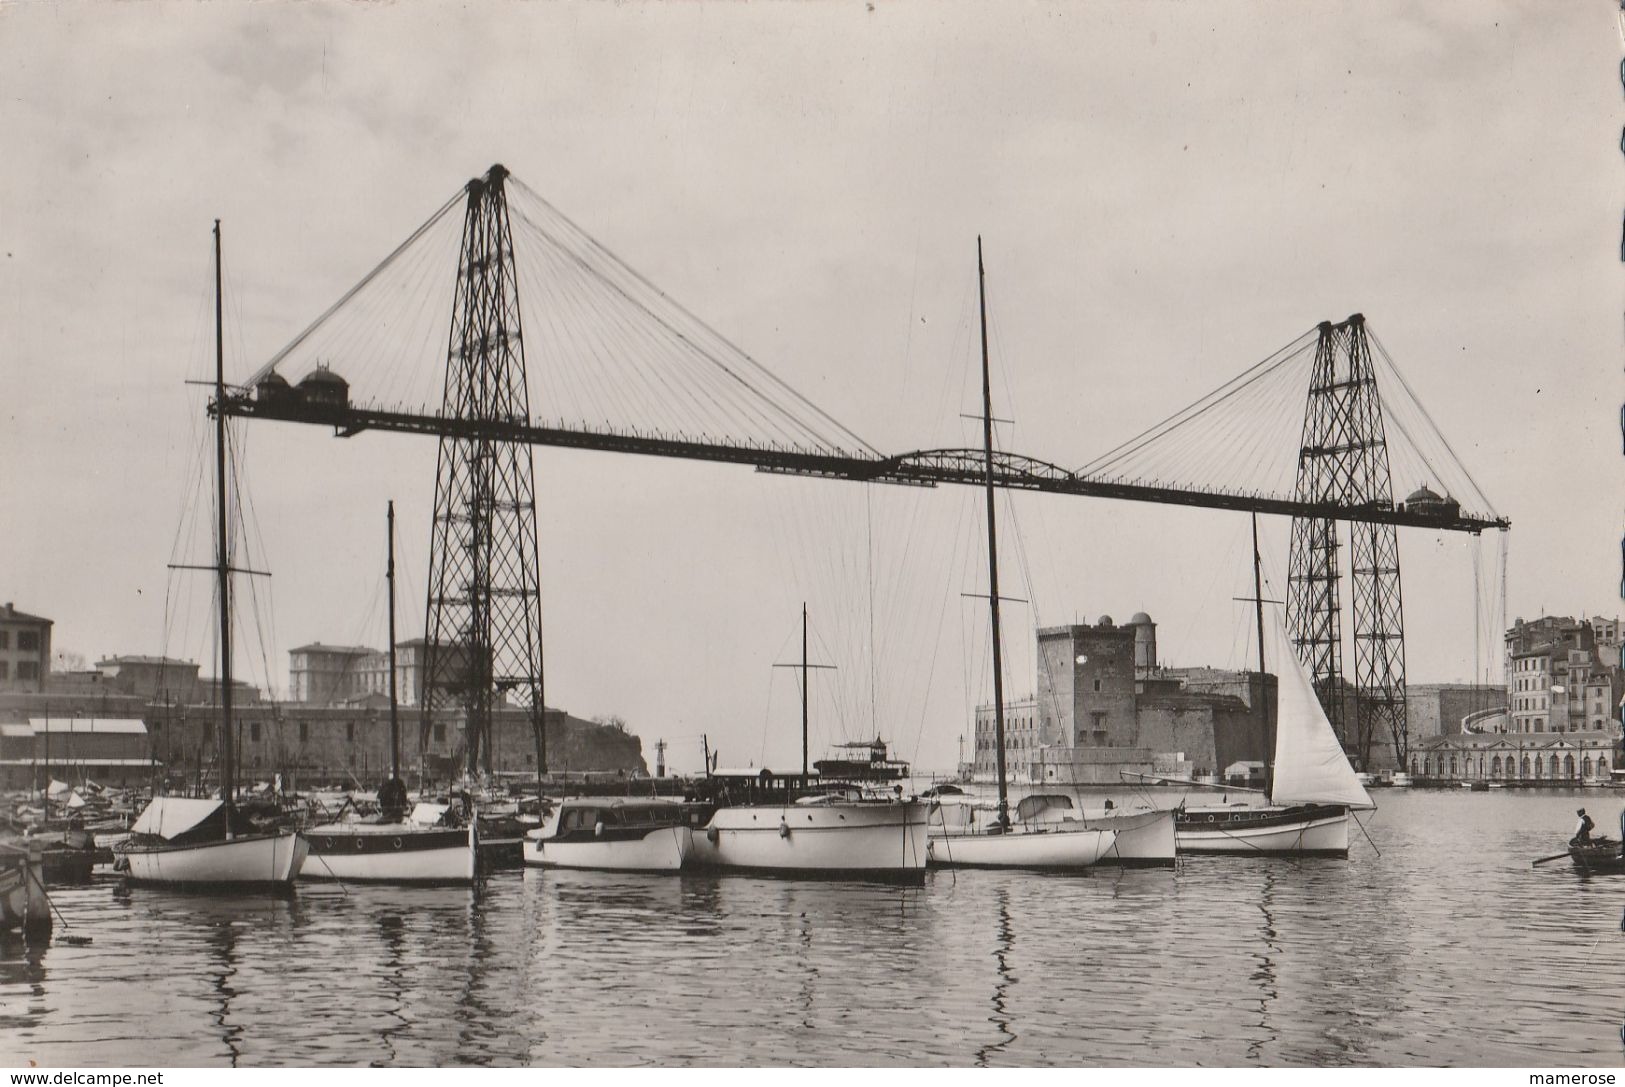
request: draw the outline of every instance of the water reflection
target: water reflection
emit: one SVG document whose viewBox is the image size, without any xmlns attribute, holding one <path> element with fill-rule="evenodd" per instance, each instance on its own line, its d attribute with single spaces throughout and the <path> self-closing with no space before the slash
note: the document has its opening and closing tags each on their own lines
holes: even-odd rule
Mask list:
<svg viewBox="0 0 1625 1087">
<path fill-rule="evenodd" d="M 1010 969 L 1009 959 L 1013 949 L 1014 941 L 1009 909 L 1009 892 L 1001 886 L 994 893 L 996 925 L 993 955 L 995 964 L 995 979 L 991 1000 L 992 1012 L 988 1019 L 1002 1036 L 996 1041 L 985 1044 L 978 1049 L 975 1064 L 985 1068 L 993 1055 L 1004 1051 L 1018 1037 L 1011 1027 L 1011 1018 L 1007 1008 L 1009 991 L 1016 979 Z"/>
<path fill-rule="evenodd" d="M 1258 983 L 1259 995 L 1258 1035 L 1248 1045 L 1246 1053 L 1248 1060 L 1257 1062 L 1262 1060 L 1264 1047 L 1275 1040 L 1275 1032 L 1271 1017 L 1272 1007 L 1278 996 L 1275 958 L 1280 952 L 1273 914 L 1275 873 L 1273 868 L 1265 870 L 1260 891 L 1259 910 L 1262 919 L 1259 928 L 1258 966 L 1250 977 Z"/>
<path fill-rule="evenodd" d="M 970 871 L 930 874 L 923 889 L 693 874 L 672 878 L 536 871 L 494 874 L 479 888 L 310 888 L 291 900 L 232 900 L 98 882 L 54 894 L 67 932 L 93 937 L 90 945 L 0 945 L 0 1032 L 5 1048 L 54 1065 L 452 1064 L 1081 1065 L 1560 1064 L 1617 1062 L 1625 963 L 1619 896 L 1625 880 L 1528 864 L 1567 831 L 1574 800 L 1563 795 L 1508 798 L 1464 791 L 1385 798 L 1383 817 L 1369 827 L 1383 853 L 1357 847 L 1347 861 L 1193 857 L 1174 869 L 1105 871 L 1084 879 Z"/>
<path fill-rule="evenodd" d="M 412 1023 L 405 1013 L 406 972 L 405 968 L 406 948 L 406 928 L 404 920 L 399 914 L 390 912 L 378 916 L 377 926 L 384 948 L 382 979 L 384 988 L 391 1003 L 386 1010 L 387 1017 L 395 1021 L 379 1030 L 378 1035 L 387 1057 L 372 1062 L 374 1066 L 394 1064 L 398 1057 L 395 1038 L 411 1030 Z"/>
<path fill-rule="evenodd" d="M 231 1005 L 237 994 L 232 982 L 237 972 L 236 951 L 236 937 L 234 921 L 227 917 L 210 919 L 205 944 L 210 953 L 210 978 L 216 1001 L 211 1013 L 218 1033 L 227 1053 L 229 1066 L 237 1068 L 241 1055 L 239 1042 L 243 1031 L 242 1026 L 232 1022 Z"/>
</svg>

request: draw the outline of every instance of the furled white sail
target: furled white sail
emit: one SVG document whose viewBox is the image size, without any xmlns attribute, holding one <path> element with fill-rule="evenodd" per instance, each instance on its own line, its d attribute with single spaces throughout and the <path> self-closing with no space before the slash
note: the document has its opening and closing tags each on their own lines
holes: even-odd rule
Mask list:
<svg viewBox="0 0 1625 1087">
<path fill-rule="evenodd" d="M 1266 663 L 1279 678 L 1273 783 L 1270 800 L 1276 804 L 1314 803 L 1337 804 L 1366 808 L 1374 807 L 1365 788 L 1361 785 L 1331 725 L 1321 707 L 1310 678 L 1278 621 L 1273 626 L 1273 659 Z"/>
</svg>

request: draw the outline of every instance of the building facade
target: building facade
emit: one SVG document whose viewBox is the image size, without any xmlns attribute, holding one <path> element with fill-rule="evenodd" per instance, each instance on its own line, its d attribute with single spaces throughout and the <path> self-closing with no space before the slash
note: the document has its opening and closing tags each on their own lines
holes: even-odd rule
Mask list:
<svg viewBox="0 0 1625 1087">
<path fill-rule="evenodd" d="M 319 705 L 329 705 L 345 701 L 365 693 L 362 663 L 377 652 L 366 647 L 326 645 L 317 642 L 290 649 L 289 684 L 289 698 L 292 702 Z"/>
<path fill-rule="evenodd" d="M 54 779 L 76 784 L 89 780 L 104 786 L 140 785 L 149 782 L 155 770 L 147 726 L 138 718 L 109 718 L 72 715 L 35 717 L 25 722 L 0 722 L 0 782 L 7 788 L 41 789 Z"/>
<path fill-rule="evenodd" d="M 1019 784 L 1120 784 L 1124 774 L 1217 775 L 1234 762 L 1263 759 L 1266 740 L 1264 713 L 1273 711 L 1274 677 L 1204 668 L 1163 668 L 1158 659 L 1155 623 L 1143 612 L 1121 627 L 1104 615 L 1095 623 L 1041 629 L 1037 632 L 1036 695 L 1006 705 L 1006 768 L 1010 780 Z M 976 709 L 976 747 L 971 768 L 974 780 L 992 780 L 997 772 L 992 706 Z"/>
<path fill-rule="evenodd" d="M 7 601 L 0 609 L 0 690 L 25 691 L 39 691 L 43 689 L 50 671 L 52 620 L 18 611 Z"/>
<path fill-rule="evenodd" d="M 1513 734 L 1564 734 L 1578 731 L 1591 732 L 1613 728 L 1618 723 L 1621 698 L 1625 696 L 1625 669 L 1621 668 L 1619 649 L 1620 621 L 1615 619 L 1576 620 L 1570 617 L 1544 617 L 1530 622 L 1519 619 L 1505 636 L 1505 658 L 1508 713 L 1506 731 Z"/>
<path fill-rule="evenodd" d="M 199 699 L 199 665 L 195 662 L 157 656 L 130 655 L 110 657 L 96 662 L 96 668 L 108 685 L 122 693 L 135 695 L 151 701 L 191 702 Z"/>
<path fill-rule="evenodd" d="M 1557 735 L 1528 733 L 1467 733 L 1429 738 L 1413 746 L 1409 773 L 1419 783 L 1483 782 L 1522 786 L 1602 785 L 1610 782 L 1612 769 L 1618 764 L 1618 734 L 1616 730 L 1574 731 Z"/>
</svg>

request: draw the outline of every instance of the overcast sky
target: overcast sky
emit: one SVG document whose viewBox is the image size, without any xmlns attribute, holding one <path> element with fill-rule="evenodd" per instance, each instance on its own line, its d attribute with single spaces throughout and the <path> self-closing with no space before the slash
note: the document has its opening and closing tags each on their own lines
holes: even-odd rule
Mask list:
<svg viewBox="0 0 1625 1087">
<path fill-rule="evenodd" d="M 1078 466 L 1325 320 L 1362 311 L 1497 509 L 1513 520 L 1507 588 L 1510 615 L 1619 611 L 1620 33 L 1610 4 L 877 3 L 869 4 L 0 4 L 0 361 L 7 393 L 0 405 L 0 599 L 54 619 L 56 646 L 85 654 L 210 655 L 206 586 L 168 574 L 197 482 L 204 393 L 182 383 L 211 374 L 209 225 L 223 219 L 228 280 L 228 378 L 250 374 L 470 178 L 499 161 L 681 302 L 880 449 L 971 444 L 975 237 L 986 239 L 1009 447 Z M 877 729 L 924 767 L 949 767 L 987 681 L 980 590 L 977 495 L 762 477 L 740 468 L 538 449 L 549 702 L 583 716 L 617 714 L 680 768 L 696 766 L 702 731 L 730 763 L 798 758 L 794 685 L 772 663 L 794 659 L 798 604 L 810 601 L 819 652 L 842 667 L 815 699 L 815 745 Z M 407 635 L 420 629 L 435 443 L 255 423 L 244 437 L 269 640 L 242 650 L 254 680 L 286 686 L 287 648 L 315 640 L 380 645 L 383 499 L 400 508 Z M 1147 611 L 1159 621 L 1166 662 L 1241 667 L 1247 660 L 1245 516 L 1026 495 L 1017 500 L 1005 592 L 1031 600 L 1010 615 L 1012 692 L 1032 690 L 1032 625 Z M 1474 635 L 1474 608 L 1498 608 L 1497 541 L 1402 532 L 1411 681 L 1465 680 L 1497 655 Z M 1265 519 L 1269 562 L 1284 575 L 1287 523 Z"/>
</svg>

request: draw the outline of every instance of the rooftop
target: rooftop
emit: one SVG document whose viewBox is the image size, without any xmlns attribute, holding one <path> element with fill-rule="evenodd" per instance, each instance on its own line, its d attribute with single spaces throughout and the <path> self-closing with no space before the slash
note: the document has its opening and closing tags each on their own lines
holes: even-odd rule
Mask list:
<svg viewBox="0 0 1625 1087">
<path fill-rule="evenodd" d="M 18 611 L 11 602 L 6 602 L 0 609 L 0 621 L 34 623 L 48 625 L 54 625 L 52 620 Z"/>
<path fill-rule="evenodd" d="M 199 667 L 196 662 L 160 656 L 134 655 L 121 655 L 103 659 L 96 662 L 98 668 L 103 666 L 132 664 L 173 666 L 191 668 Z"/>
<path fill-rule="evenodd" d="M 289 654 L 308 653 L 321 653 L 337 655 L 357 656 L 370 654 L 377 651 L 369 647 L 357 646 L 326 645 L 318 641 L 291 649 Z"/>
</svg>

